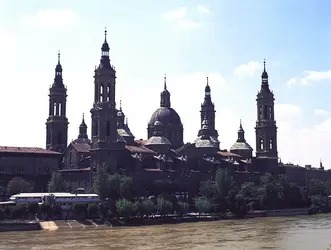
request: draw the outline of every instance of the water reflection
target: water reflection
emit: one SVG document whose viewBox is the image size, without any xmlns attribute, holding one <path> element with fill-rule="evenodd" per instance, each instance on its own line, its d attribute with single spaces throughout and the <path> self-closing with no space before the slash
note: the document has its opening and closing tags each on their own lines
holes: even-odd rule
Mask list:
<svg viewBox="0 0 331 250">
<path fill-rule="evenodd" d="M 246 220 L 232 221 L 225 221 L 190 223 L 174 225 L 166 225 L 124 228 L 111 228 L 101 229 L 89 228 L 73 230 L 74 229 L 63 229 L 56 231 L 10 232 L 1 234 L 0 249 L 10 250 L 12 249 L 19 250 L 24 249 L 43 250 L 47 249 L 58 250 L 70 249 L 89 250 L 93 249 L 97 250 L 114 249 L 118 250 L 127 249 L 147 250 L 162 249 L 188 249 L 192 250 L 199 249 L 216 249 L 237 250 L 241 249 L 248 250 L 269 249 L 286 250 L 299 249 L 303 250 L 320 249 L 325 250 L 331 242 L 331 216 L 325 215 L 324 216 L 281 218 L 262 218 Z"/>
</svg>

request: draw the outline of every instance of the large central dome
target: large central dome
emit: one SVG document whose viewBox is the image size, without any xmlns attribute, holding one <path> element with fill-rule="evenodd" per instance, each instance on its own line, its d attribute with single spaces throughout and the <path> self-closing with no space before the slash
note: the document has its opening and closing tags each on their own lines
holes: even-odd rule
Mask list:
<svg viewBox="0 0 331 250">
<path fill-rule="evenodd" d="M 181 120 L 179 115 L 178 114 L 173 108 L 161 107 L 160 107 L 153 113 L 148 124 L 149 126 L 153 126 L 157 120 L 161 122 L 164 126 L 174 126 L 172 125 L 182 126 Z"/>
<path fill-rule="evenodd" d="M 183 126 L 180 117 L 176 111 L 171 107 L 170 97 L 170 93 L 167 89 L 166 82 L 166 76 L 164 79 L 164 89 L 161 93 L 161 97 L 160 106 L 152 115 L 148 124 L 148 138 L 152 137 L 155 130 L 154 125 L 157 121 L 163 124 L 164 128 L 164 137 L 169 140 L 173 148 L 180 148 L 183 144 Z"/>
</svg>

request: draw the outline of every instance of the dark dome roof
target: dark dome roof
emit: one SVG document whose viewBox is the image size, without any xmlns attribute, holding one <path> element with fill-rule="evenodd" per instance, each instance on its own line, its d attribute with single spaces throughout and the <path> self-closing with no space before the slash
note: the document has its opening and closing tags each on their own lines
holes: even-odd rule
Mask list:
<svg viewBox="0 0 331 250">
<path fill-rule="evenodd" d="M 166 126 L 170 124 L 177 125 L 182 125 L 180 117 L 176 111 L 174 109 L 165 107 L 160 107 L 154 112 L 148 124 L 150 126 L 154 126 L 155 122 L 157 121 L 161 122 L 164 126 Z"/>
</svg>

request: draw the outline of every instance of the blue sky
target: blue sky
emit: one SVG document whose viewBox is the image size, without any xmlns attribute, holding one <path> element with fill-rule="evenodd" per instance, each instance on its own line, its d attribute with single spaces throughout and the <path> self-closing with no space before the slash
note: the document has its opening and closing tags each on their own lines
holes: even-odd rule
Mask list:
<svg viewBox="0 0 331 250">
<path fill-rule="evenodd" d="M 326 0 L 316 1 L 224 1 L 154 1 L 150 0 L 132 1 L 127 0 L 117 1 L 112 0 L 87 2 L 77 1 L 34 1 L 0 0 L 0 113 L 3 117 L 0 126 L 1 145 L 28 146 L 45 146 L 45 124 L 48 108 L 48 89 L 54 79 L 54 69 L 57 62 L 57 51 L 61 50 L 64 81 L 68 89 L 67 115 L 69 120 L 69 140 L 77 138 L 79 124 L 84 111 L 89 126 L 93 95 L 93 67 L 99 63 L 104 27 L 107 26 L 111 59 L 117 70 L 117 104 L 121 98 L 124 111 L 129 120 L 130 127 L 137 139 L 147 137 L 147 122 L 158 105 L 163 83 L 163 74 L 167 73 L 172 105 L 181 116 L 185 131 L 184 141 L 194 141 L 200 126 L 199 108 L 203 98 L 206 75 L 209 76 L 213 99 L 217 111 L 216 125 L 220 135 L 221 148 L 229 148 L 236 139 L 240 118 L 242 118 L 248 142 L 255 148 L 256 94 L 260 86 L 263 59 L 266 58 L 271 87 L 275 94 L 276 102 L 276 117 L 278 128 L 278 153 L 284 162 L 318 165 L 321 158 L 326 168 L 331 168 L 331 161 L 328 156 L 331 145 L 330 89 L 331 71 L 331 32 L 329 28 L 331 21 L 329 13 L 331 2 Z"/>
</svg>

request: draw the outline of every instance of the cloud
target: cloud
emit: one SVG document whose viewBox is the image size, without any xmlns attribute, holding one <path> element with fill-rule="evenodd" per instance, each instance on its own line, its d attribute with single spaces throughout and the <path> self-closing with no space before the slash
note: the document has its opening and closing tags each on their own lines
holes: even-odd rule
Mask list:
<svg viewBox="0 0 331 250">
<path fill-rule="evenodd" d="M 201 26 L 204 23 L 195 19 L 190 15 L 188 15 L 188 9 L 185 7 L 181 7 L 167 12 L 161 15 L 162 18 L 167 21 L 174 25 L 175 28 L 180 29 L 188 29 L 197 28 Z M 200 7 L 198 6 L 197 8 L 200 13 L 204 11 L 205 15 L 209 10 L 205 7 L 201 5 Z"/>
<path fill-rule="evenodd" d="M 315 117 L 316 116 L 324 117 L 329 115 L 329 112 L 327 110 L 321 109 L 315 109 L 313 113 L 314 113 Z"/>
<path fill-rule="evenodd" d="M 180 19 L 182 20 L 178 20 L 176 26 L 177 28 L 182 29 L 196 28 L 202 26 L 202 23 L 201 22 L 197 22 L 193 20 L 189 19 Z"/>
<path fill-rule="evenodd" d="M 168 20 L 173 21 L 179 20 L 185 17 L 187 13 L 187 8 L 185 7 L 180 7 L 180 8 L 166 12 L 167 13 L 162 14 L 162 17 Z"/>
<path fill-rule="evenodd" d="M 4 50 L 4 51 L 8 49 L 13 47 L 14 39 L 11 34 L 3 30 L 0 30 L 0 50 Z"/>
<path fill-rule="evenodd" d="M 275 104 L 275 116 L 278 118 L 282 119 L 299 117 L 301 114 L 301 109 L 298 105 L 292 104 Z"/>
<path fill-rule="evenodd" d="M 293 85 L 297 83 L 297 81 L 296 77 L 293 77 L 287 81 L 286 84 L 289 85 Z"/>
<path fill-rule="evenodd" d="M 197 5 L 197 11 L 200 13 L 207 14 L 211 14 L 211 11 L 204 5 Z"/>
<path fill-rule="evenodd" d="M 79 16 L 76 13 L 69 9 L 48 9 L 46 10 L 38 10 L 35 14 L 22 17 L 20 21 L 22 25 L 31 27 L 44 28 L 63 28 L 70 27 L 75 24 L 80 20 Z"/>
<path fill-rule="evenodd" d="M 261 71 L 263 68 L 263 64 L 255 61 L 251 61 L 246 64 L 239 65 L 234 71 L 234 73 L 239 77 L 237 78 L 241 79 L 248 76 L 250 77 L 255 76 L 257 72 Z"/>
<path fill-rule="evenodd" d="M 331 70 L 327 70 L 329 71 L 304 71 L 304 75 L 301 82 L 302 82 L 303 85 L 307 85 L 313 82 L 317 82 L 325 80 L 331 80 Z"/>
</svg>

